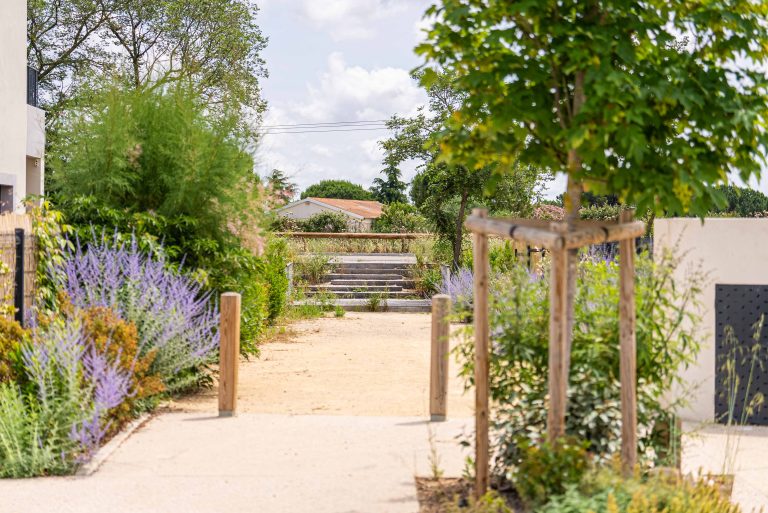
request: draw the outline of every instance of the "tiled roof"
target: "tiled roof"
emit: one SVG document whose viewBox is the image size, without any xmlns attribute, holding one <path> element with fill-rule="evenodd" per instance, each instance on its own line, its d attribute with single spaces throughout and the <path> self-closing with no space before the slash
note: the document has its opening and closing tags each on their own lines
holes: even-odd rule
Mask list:
<svg viewBox="0 0 768 513">
<path fill-rule="evenodd" d="M 377 201 L 357 200 L 309 197 L 308 199 L 347 211 L 361 216 L 367 219 L 374 219 L 380 217 L 382 213 L 383 205 Z"/>
</svg>

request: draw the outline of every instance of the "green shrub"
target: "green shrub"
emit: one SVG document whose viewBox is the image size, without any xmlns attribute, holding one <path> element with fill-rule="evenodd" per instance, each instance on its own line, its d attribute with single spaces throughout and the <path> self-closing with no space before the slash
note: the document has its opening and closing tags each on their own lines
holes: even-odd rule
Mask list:
<svg viewBox="0 0 768 513">
<path fill-rule="evenodd" d="M 411 233 L 426 232 L 428 224 L 426 220 L 415 206 L 405 203 L 393 203 L 384 206 L 381 216 L 374 221 L 372 228 L 374 232 L 383 233 Z"/>
<path fill-rule="evenodd" d="M 521 439 L 518 443 L 521 455 L 514 474 L 515 489 L 523 500 L 529 505 L 533 506 L 545 503 L 549 497 L 564 493 L 568 485 L 574 485 L 579 483 L 586 472 L 589 465 L 586 448 L 589 444 L 585 442 L 579 442 L 574 439 L 562 438 L 554 444 L 545 441 L 533 442 L 527 439 Z"/>
<path fill-rule="evenodd" d="M 21 327 L 17 321 L 0 316 L 0 383 L 7 382 L 15 382 L 21 378 L 21 347 L 24 342 L 29 339 L 29 332 Z"/>
<path fill-rule="evenodd" d="M 470 498 L 469 503 L 466 507 L 460 506 L 455 502 L 447 506 L 446 513 L 514 513 L 505 500 L 496 491 L 490 491 L 478 499 Z"/>
<path fill-rule="evenodd" d="M 319 284 L 327 274 L 331 271 L 332 267 L 329 257 L 321 254 L 310 254 L 302 257 L 295 262 L 295 272 L 297 277 L 306 281 L 311 284 Z"/>
<path fill-rule="evenodd" d="M 546 428 L 549 327 L 549 290 L 548 277 L 531 276 L 526 268 L 519 266 L 493 280 L 490 313 L 493 351 L 490 358 L 490 392 L 497 405 L 492 414 L 492 424 L 495 434 L 494 460 L 497 473 L 508 479 L 520 455 L 518 442 L 522 436 L 534 440 L 544 438 Z M 668 452 L 659 428 L 670 420 L 668 411 L 675 408 L 662 406 L 661 398 L 678 378 L 678 369 L 695 358 L 699 346 L 692 327 L 698 323 L 696 299 L 705 276 L 691 269 L 686 286 L 673 285 L 672 278 L 677 262 L 670 254 L 659 255 L 655 261 L 647 253 L 637 257 L 636 305 L 637 319 L 638 432 L 641 462 L 650 463 Z M 566 434 L 589 442 L 589 451 L 603 461 L 619 451 L 621 427 L 620 414 L 618 304 L 618 266 L 615 262 L 587 259 L 579 264 L 569 385 Z M 473 345 L 468 338 L 458 349 L 463 362 L 462 373 L 471 382 L 474 362 Z"/>
<path fill-rule="evenodd" d="M 267 243 L 263 257 L 265 264 L 263 268 L 263 277 L 269 286 L 268 317 L 270 321 L 276 320 L 283 312 L 286 306 L 289 283 L 286 268 L 288 261 L 288 247 L 287 243 L 284 239 L 272 238 Z"/>
<path fill-rule="evenodd" d="M 253 157 L 246 151 L 249 141 L 242 132 L 239 112 L 220 103 L 214 112 L 192 87 L 183 86 L 135 88 L 111 83 L 102 90 L 75 100 L 65 113 L 51 147 L 47 161 L 50 168 L 51 186 L 47 192 L 57 198 L 95 197 L 99 208 L 104 207 L 129 214 L 154 213 L 178 223 L 187 220 L 182 237 L 226 243 L 236 241 L 232 230 L 240 223 L 248 223 L 248 229 L 253 230 L 257 224 L 252 222 L 260 210 L 258 180 L 253 171 Z"/>
<path fill-rule="evenodd" d="M 341 213 L 333 212 L 320 212 L 311 216 L 299 224 L 301 231 L 308 232 L 340 233 L 349 231 L 349 218 Z"/>
<path fill-rule="evenodd" d="M 539 513 L 691 513 L 695 512 L 720 513 L 740 513 L 739 506 L 731 503 L 721 495 L 717 487 L 703 481 L 696 481 L 689 478 L 672 478 L 654 477 L 643 480 L 636 478 L 626 479 L 608 469 L 602 469 L 587 475 L 580 485 L 571 485 L 562 495 L 551 497 L 548 503 L 535 511 Z"/>
<path fill-rule="evenodd" d="M 266 265 L 264 260 L 244 250 L 230 252 L 221 256 L 221 262 L 210 275 L 210 284 L 215 290 L 224 292 L 229 291 L 241 294 L 241 323 L 240 352 L 245 356 L 259 354 L 258 344 L 265 331 L 270 315 L 270 285 L 264 278 Z"/>
</svg>

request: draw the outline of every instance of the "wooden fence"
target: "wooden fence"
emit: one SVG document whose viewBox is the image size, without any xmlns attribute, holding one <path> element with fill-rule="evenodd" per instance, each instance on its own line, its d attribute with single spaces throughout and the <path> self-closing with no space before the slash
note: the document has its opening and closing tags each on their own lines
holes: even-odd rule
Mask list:
<svg viewBox="0 0 768 513">
<path fill-rule="evenodd" d="M 13 214 L 0 215 L 0 261 L 8 267 L 0 275 L 0 300 L 3 305 L 17 306 L 20 301 L 23 305 L 23 312 L 31 312 L 36 289 L 36 273 L 37 265 L 36 242 L 32 234 L 31 220 L 28 216 Z M 23 297 L 16 297 L 19 291 L 16 290 L 17 274 L 20 270 L 23 274 Z M 21 244 L 23 251 L 23 262 L 17 262 L 17 255 L 20 249 Z"/>
</svg>

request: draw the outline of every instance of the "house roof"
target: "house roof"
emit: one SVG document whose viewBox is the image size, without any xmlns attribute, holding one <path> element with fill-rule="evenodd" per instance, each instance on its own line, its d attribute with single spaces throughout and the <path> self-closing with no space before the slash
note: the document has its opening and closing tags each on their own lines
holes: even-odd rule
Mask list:
<svg viewBox="0 0 768 513">
<path fill-rule="evenodd" d="M 374 219 L 380 217 L 382 213 L 383 205 L 377 201 L 357 200 L 311 197 L 307 199 L 320 203 L 361 216 L 366 219 Z"/>
</svg>

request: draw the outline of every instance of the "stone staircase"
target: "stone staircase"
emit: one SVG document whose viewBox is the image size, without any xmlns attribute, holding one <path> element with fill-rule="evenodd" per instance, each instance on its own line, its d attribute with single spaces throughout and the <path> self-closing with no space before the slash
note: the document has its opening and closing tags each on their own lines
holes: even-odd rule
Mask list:
<svg viewBox="0 0 768 513">
<path fill-rule="evenodd" d="M 373 255 L 347 255 L 334 258 L 333 269 L 325 278 L 323 283 L 309 286 L 306 293 L 309 300 L 321 295 L 332 297 L 334 304 L 351 311 L 360 311 L 369 310 L 372 304 L 377 303 L 382 311 L 430 311 L 431 302 L 419 296 L 414 289 L 411 258 L 415 261 L 411 255 L 382 255 L 377 257 Z"/>
</svg>

